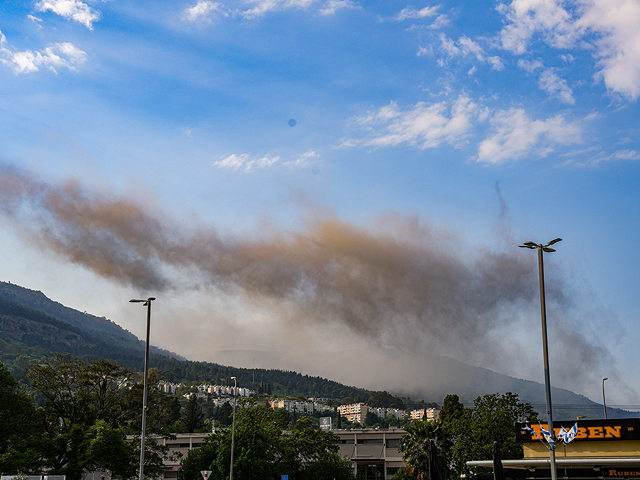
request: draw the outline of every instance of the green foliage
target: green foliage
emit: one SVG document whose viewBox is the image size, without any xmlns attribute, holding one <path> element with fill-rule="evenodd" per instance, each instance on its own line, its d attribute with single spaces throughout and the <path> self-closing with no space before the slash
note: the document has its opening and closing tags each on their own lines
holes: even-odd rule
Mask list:
<svg viewBox="0 0 640 480">
<path fill-rule="evenodd" d="M 277 478 L 286 473 L 293 480 L 320 479 L 355 480 L 349 462 L 345 462 L 337 455 L 338 447 L 334 442 L 336 438 L 334 434 L 313 429 L 310 420 L 304 417 L 298 420 L 293 428 L 289 429 L 287 416 L 266 407 L 259 406 L 251 408 L 242 408 L 237 412 L 236 421 L 234 456 L 234 477 L 246 480 L 259 480 Z M 231 429 L 219 430 L 208 437 L 201 448 L 190 451 L 183 460 L 178 476 L 178 480 L 192 480 L 202 470 L 212 470 L 212 478 L 228 478 L 230 466 Z"/>
<path fill-rule="evenodd" d="M 503 459 L 515 459 L 524 457 L 522 445 L 516 442 L 515 422 L 536 421 L 537 415 L 529 403 L 520 403 L 518 395 L 509 392 L 503 395 L 495 394 L 489 394 L 476 398 L 472 409 L 466 409 L 460 418 L 452 420 L 448 428 L 456 440 L 454 445 L 451 449 L 451 459 L 456 465 L 459 472 L 466 471 L 466 461 L 473 460 L 487 460 L 492 459 L 492 448 L 494 440 L 498 442 Z"/>
<path fill-rule="evenodd" d="M 449 424 L 454 420 L 460 418 L 463 414 L 464 410 L 464 406 L 459 400 L 458 394 L 450 394 L 445 397 L 443 402 L 443 406 L 439 414 L 439 419 L 445 424 Z"/>
<path fill-rule="evenodd" d="M 197 399 L 196 395 L 191 395 L 185 409 L 185 414 L 183 418 L 177 422 L 178 428 L 180 429 L 180 433 L 192 433 L 200 431 L 204 426 L 204 413 Z"/>
<path fill-rule="evenodd" d="M 493 441 L 498 441 L 503 459 L 523 458 L 523 447 L 516 441 L 515 426 L 517 422 L 536 421 L 536 413 L 530 404 L 519 402 L 518 395 L 509 392 L 503 395 L 497 394 L 488 394 L 476 399 L 472 408 L 464 409 L 457 395 L 448 395 L 445 400 L 440 420 L 431 422 L 416 421 L 404 428 L 409 433 L 400 441 L 400 451 L 408 467 L 408 472 L 418 478 L 428 478 L 428 442 L 431 438 L 436 441 L 439 462 L 444 478 L 457 479 L 464 473 L 471 473 L 465 463 L 471 460 L 488 460 L 492 458 Z M 443 410 L 445 414 L 442 419 Z"/>
<path fill-rule="evenodd" d="M 402 456 L 409 470 L 405 473 L 413 475 L 413 478 L 428 478 L 428 444 L 431 439 L 435 439 L 438 452 L 438 456 L 442 473 L 444 478 L 450 477 L 448 454 L 452 445 L 450 436 L 444 425 L 441 421 L 430 421 L 416 420 L 404 427 L 407 434 L 400 439 L 399 452 Z"/>
<path fill-rule="evenodd" d="M 403 409 L 405 408 L 403 400 L 399 396 L 394 396 L 385 391 L 374 391 L 370 393 L 368 405 L 374 408 L 394 408 Z"/>
<path fill-rule="evenodd" d="M 104 360 L 86 362 L 70 357 L 56 355 L 30 367 L 28 378 L 44 400 L 37 413 L 37 440 L 34 444 L 33 450 L 38 452 L 41 466 L 46 468 L 53 474 L 62 474 L 73 480 L 78 479 L 86 469 L 104 468 L 110 471 L 114 477 L 128 478 L 135 475 L 139 453 L 139 443 L 135 440 L 127 442 L 126 433 L 139 433 L 141 429 L 142 395 L 142 384 L 137 384 L 131 389 L 121 388 L 134 378 L 134 373 L 128 369 Z M 176 411 L 174 402 L 157 389 L 157 379 L 150 377 L 149 382 L 147 434 L 168 435 L 170 425 L 175 422 Z M 163 461 L 168 449 L 151 439 L 147 439 L 145 453 L 145 474 L 155 478 L 164 471 Z M 28 465 L 29 458 L 16 459 Z M 18 471 L 18 466 L 14 460 L 13 471 Z"/>
<path fill-rule="evenodd" d="M 130 443 L 126 441 L 125 437 L 120 429 L 111 428 L 104 420 L 99 420 L 89 428 L 83 438 L 82 451 L 80 459 L 80 463 L 86 471 L 99 470 L 110 471 L 112 477 L 121 478 L 128 478 L 135 476 L 136 468 L 134 452 L 135 450 Z"/>
<path fill-rule="evenodd" d="M 17 383 L 11 374 L 5 369 L 4 365 L 0 364 L 0 420 L 0 472 L 17 472 L 30 473 L 38 471 L 41 466 L 40 455 L 37 449 L 39 438 L 37 434 L 39 419 L 32 400 L 28 395 L 20 391 Z"/>
</svg>

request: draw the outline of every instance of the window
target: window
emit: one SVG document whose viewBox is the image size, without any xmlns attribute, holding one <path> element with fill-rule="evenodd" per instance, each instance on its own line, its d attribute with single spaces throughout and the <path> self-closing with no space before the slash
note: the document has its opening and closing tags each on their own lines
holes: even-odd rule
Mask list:
<svg viewBox="0 0 640 480">
<path fill-rule="evenodd" d="M 398 448 L 399 446 L 399 440 L 401 439 L 388 439 L 386 445 L 387 448 Z"/>
</svg>

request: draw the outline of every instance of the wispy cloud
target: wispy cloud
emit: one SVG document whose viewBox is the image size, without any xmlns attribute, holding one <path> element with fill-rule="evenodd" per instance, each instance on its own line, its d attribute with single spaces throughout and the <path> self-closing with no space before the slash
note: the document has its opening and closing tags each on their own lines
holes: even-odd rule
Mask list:
<svg viewBox="0 0 640 480">
<path fill-rule="evenodd" d="M 222 168 L 230 168 L 234 170 L 242 169 L 246 172 L 253 172 L 259 169 L 267 168 L 272 166 L 280 160 L 279 156 L 273 156 L 268 155 L 261 157 L 253 157 L 248 154 L 233 154 L 214 163 L 215 166 Z"/>
<path fill-rule="evenodd" d="M 21 51 L 16 51 L 9 47 L 6 38 L 2 32 L 0 32 L 0 62 L 9 67 L 17 74 L 24 73 L 36 72 L 42 67 L 47 68 L 54 72 L 61 68 L 66 68 L 75 72 L 77 66 L 83 64 L 86 60 L 86 53 L 70 43 L 56 43 L 48 46 L 42 51 L 33 51 L 29 50 Z"/>
<path fill-rule="evenodd" d="M 421 9 L 416 9 L 410 6 L 405 8 L 394 17 L 397 21 L 403 21 L 409 19 L 420 19 L 424 18 L 437 16 L 438 12 L 439 6 L 425 7 Z"/>
<path fill-rule="evenodd" d="M 640 94 L 640 41 L 640 3 L 636 0 L 575 0 L 571 1 L 553 0 L 515 0 L 508 5 L 502 4 L 497 9 L 507 18 L 507 23 L 499 35 L 502 47 L 518 54 L 525 53 L 530 44 L 536 38 L 540 38 L 548 45 L 555 48 L 564 48 L 580 46 L 592 49 L 598 70 L 596 78 L 601 78 L 608 89 L 633 100 L 637 99 Z"/>
<path fill-rule="evenodd" d="M 65 18 L 79 22 L 91 30 L 93 29 L 93 23 L 99 20 L 101 16 L 100 12 L 93 9 L 88 5 L 78 0 L 42 0 L 36 3 L 36 9 L 42 12 L 51 11 Z"/>
<path fill-rule="evenodd" d="M 449 38 L 445 34 L 440 34 L 441 45 L 440 49 L 450 57 L 473 57 L 480 62 L 489 64 L 493 70 L 499 71 L 504 69 L 504 65 L 499 56 L 488 56 L 479 44 L 468 37 L 463 36 L 456 42 Z"/>
<path fill-rule="evenodd" d="M 581 142 L 581 129 L 577 124 L 568 122 L 560 114 L 546 120 L 532 120 L 523 109 L 511 109 L 497 112 L 490 121 L 494 133 L 479 144 L 477 161 L 492 164 L 500 164 L 533 153 L 541 157 L 548 155 L 557 146 Z"/>
<path fill-rule="evenodd" d="M 354 2 L 350 0 L 328 0 L 325 5 L 325 6 L 319 9 L 319 13 L 322 15 L 330 15 L 336 13 L 337 10 L 344 9 L 361 9 L 362 7 Z"/>
<path fill-rule="evenodd" d="M 539 80 L 539 84 L 542 90 L 546 91 L 551 96 L 559 99 L 564 103 L 574 105 L 575 101 L 572 90 L 564 79 L 558 76 L 553 69 L 546 69 L 541 74 Z"/>
<path fill-rule="evenodd" d="M 188 21 L 196 21 L 200 19 L 210 19 L 213 14 L 219 14 L 224 16 L 228 16 L 228 13 L 224 12 L 222 4 L 206 0 L 200 0 L 196 5 L 186 8 L 183 13 L 183 18 Z"/>
<path fill-rule="evenodd" d="M 308 166 L 314 163 L 316 159 L 320 157 L 319 153 L 313 150 L 311 150 L 304 153 L 297 159 L 289 162 L 284 162 L 283 165 L 294 167 L 303 167 Z"/>
<path fill-rule="evenodd" d="M 246 18 L 256 18 L 261 17 L 267 13 L 272 11 L 287 10 L 291 9 L 308 8 L 313 4 L 315 0 L 247 0 L 246 3 L 252 7 L 242 11 L 242 15 Z"/>
<path fill-rule="evenodd" d="M 377 111 L 358 119 L 358 123 L 370 129 L 373 137 L 366 141 L 365 144 L 377 146 L 392 146 L 406 143 L 423 149 L 436 147 L 444 142 L 456 146 L 464 143 L 472 126 L 472 119 L 483 116 L 484 112 L 482 107 L 465 96 L 462 96 L 450 104 L 443 102 L 432 104 L 419 102 L 409 109 L 404 111 L 400 110 L 397 104 L 393 102 Z"/>
<path fill-rule="evenodd" d="M 575 100 L 572 89 L 568 86 L 567 82 L 556 73 L 556 69 L 550 68 L 545 68 L 543 64 L 540 60 L 531 61 L 520 59 L 517 66 L 528 73 L 533 73 L 539 70 L 541 71 L 539 78 L 539 85 L 542 90 L 547 92 L 552 98 L 556 98 L 564 103 L 572 105 L 575 104 Z"/>
</svg>

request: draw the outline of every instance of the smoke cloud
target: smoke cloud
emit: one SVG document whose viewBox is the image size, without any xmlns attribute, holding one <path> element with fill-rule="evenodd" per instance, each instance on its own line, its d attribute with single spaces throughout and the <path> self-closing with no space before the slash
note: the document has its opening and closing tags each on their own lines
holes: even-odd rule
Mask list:
<svg viewBox="0 0 640 480">
<path fill-rule="evenodd" d="M 202 290 L 236 302 L 236 313 L 245 303 L 262 308 L 274 331 L 286 332 L 287 341 L 295 343 L 302 332 L 340 331 L 377 348 L 445 355 L 492 369 L 526 377 L 530 374 L 529 364 L 540 370 L 540 332 L 536 254 L 513 247 L 503 252 L 477 245 L 469 246 L 455 233 L 416 216 L 386 215 L 371 225 L 357 226 L 341 221 L 330 213 L 310 212 L 303 226 L 289 232 L 270 225 L 253 235 L 224 235 L 214 228 L 200 225 L 184 225 L 135 200 L 90 190 L 73 180 L 54 185 L 38 179 L 33 173 L 5 165 L 0 168 L 0 212 L 18 225 L 26 239 L 119 284 L 127 284 L 151 295 Z M 550 321 L 558 332 L 551 347 L 561 353 L 570 348 L 580 363 L 560 362 L 554 376 L 568 388 L 577 386 L 595 366 L 612 362 L 606 351 L 577 327 L 583 319 L 562 278 L 549 275 L 546 286 Z M 517 244 L 509 238 L 510 248 Z"/>
</svg>

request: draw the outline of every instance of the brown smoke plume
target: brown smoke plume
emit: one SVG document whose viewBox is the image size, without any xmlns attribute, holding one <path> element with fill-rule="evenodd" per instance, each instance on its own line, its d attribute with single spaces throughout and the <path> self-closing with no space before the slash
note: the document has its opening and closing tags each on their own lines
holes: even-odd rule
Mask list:
<svg viewBox="0 0 640 480">
<path fill-rule="evenodd" d="M 505 254 L 478 247 L 470 252 L 455 235 L 417 217 L 387 216 L 369 228 L 353 226 L 328 215 L 312 215 L 301 231 L 283 233 L 271 228 L 252 238 L 224 236 L 211 227 L 186 227 L 129 199 L 89 191 L 73 180 L 57 186 L 37 180 L 31 173 L 7 166 L 0 168 L 1 213 L 19 223 L 33 241 L 52 249 L 68 261 L 88 267 L 100 275 L 156 294 L 163 290 L 214 288 L 229 295 L 239 291 L 245 296 L 285 302 L 296 307 L 296 325 L 338 325 L 367 337 L 379 345 L 476 359 L 491 368 L 513 361 L 513 351 L 494 344 L 496 333 L 508 332 L 510 323 L 517 329 L 523 313 L 533 318 L 534 344 L 539 343 L 539 311 L 536 304 L 538 290 L 535 255 L 526 255 L 516 248 Z M 578 369 L 568 366 L 562 376 L 574 379 L 583 375 L 591 361 L 609 361 L 605 351 L 573 329 L 577 319 L 568 317 L 559 328 L 568 333 L 566 342 L 586 353 L 578 355 L 585 363 Z M 561 283 L 550 278 L 547 287 L 551 313 L 566 315 L 570 308 Z M 515 331 L 512 339 L 499 339 L 505 344 L 510 341 L 524 343 L 519 332 Z"/>
</svg>

